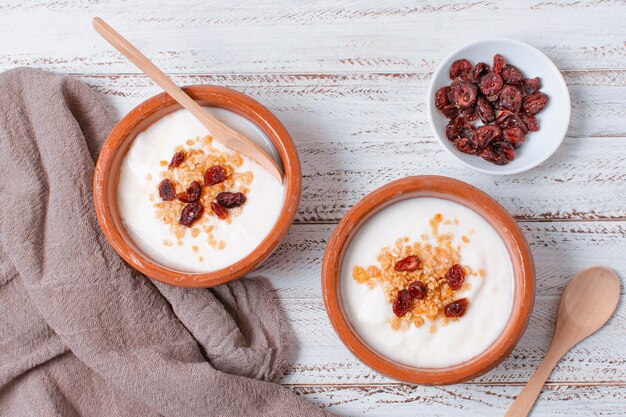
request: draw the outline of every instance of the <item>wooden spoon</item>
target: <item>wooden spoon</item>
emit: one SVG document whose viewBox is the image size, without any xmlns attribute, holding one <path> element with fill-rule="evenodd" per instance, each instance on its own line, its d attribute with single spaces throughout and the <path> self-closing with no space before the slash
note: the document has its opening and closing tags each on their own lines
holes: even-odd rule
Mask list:
<svg viewBox="0 0 626 417">
<path fill-rule="evenodd" d="M 100 18 L 95 17 L 92 22 L 93 26 L 98 33 L 114 47 L 162 88 L 182 106 L 195 116 L 211 133 L 216 140 L 224 145 L 249 157 L 270 172 L 279 182 L 283 183 L 283 174 L 280 168 L 273 159 L 266 154 L 258 145 L 245 136 L 226 125 L 207 112 L 180 88 L 175 83 L 136 48 L 110 26 Z"/>
<path fill-rule="evenodd" d="M 619 279 L 613 271 L 607 267 L 597 266 L 580 272 L 573 277 L 566 287 L 562 296 L 558 312 L 556 328 L 552 343 L 542 363 L 529 380 L 507 412 L 505 417 L 523 417 L 528 415 L 545 382 L 555 366 L 563 355 L 581 341 L 595 332 L 607 322 L 613 313 L 618 303 L 620 288 Z"/>
</svg>

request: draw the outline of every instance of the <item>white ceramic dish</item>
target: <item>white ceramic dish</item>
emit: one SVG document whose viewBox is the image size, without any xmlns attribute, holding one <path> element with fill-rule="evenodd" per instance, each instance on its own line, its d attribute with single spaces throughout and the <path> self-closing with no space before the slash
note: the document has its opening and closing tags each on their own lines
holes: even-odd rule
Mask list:
<svg viewBox="0 0 626 417">
<path fill-rule="evenodd" d="M 551 60 L 539 50 L 521 41 L 501 38 L 478 41 L 462 46 L 443 59 L 433 75 L 427 93 L 427 111 L 430 124 L 436 139 L 446 152 L 464 165 L 479 172 L 497 175 L 506 175 L 520 173 L 534 168 L 549 158 L 561 144 L 569 125 L 571 106 L 568 89 L 560 72 Z M 497 52 L 509 63 L 518 67 L 527 78 L 540 77 L 542 82 L 541 91 L 549 97 L 548 105 L 536 116 L 540 127 L 538 132 L 529 132 L 526 140 L 516 152 L 516 158 L 507 164 L 499 166 L 486 161 L 477 156 L 463 153 L 457 150 L 452 142 L 448 140 L 445 134 L 445 128 L 449 120 L 434 107 L 435 92 L 440 88 L 450 84 L 449 73 L 450 66 L 455 60 L 465 58 L 474 65 L 479 62 L 484 62 L 492 66 L 493 57 Z"/>
</svg>

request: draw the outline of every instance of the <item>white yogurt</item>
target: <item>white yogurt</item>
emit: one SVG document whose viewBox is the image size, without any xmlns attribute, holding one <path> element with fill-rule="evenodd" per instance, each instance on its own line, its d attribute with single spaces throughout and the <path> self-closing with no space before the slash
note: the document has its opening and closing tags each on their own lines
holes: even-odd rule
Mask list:
<svg viewBox="0 0 626 417">
<path fill-rule="evenodd" d="M 165 168 L 159 164 L 163 160 L 170 160 L 177 146 L 184 145 L 187 141 L 210 134 L 187 110 L 179 110 L 162 118 L 137 135 L 121 165 L 117 197 L 119 210 L 122 220 L 132 239 L 145 254 L 162 265 L 185 272 L 208 272 L 224 268 L 246 257 L 261 243 L 276 223 L 282 207 L 284 198 L 284 187 L 268 172 L 255 162 L 243 155 L 243 165 L 236 171 L 241 172 L 249 171 L 254 175 L 246 201 L 240 214 L 232 217 L 231 224 L 212 216 L 208 217 L 208 225 L 214 226 L 212 233 L 216 239 L 225 241 L 225 247 L 221 249 L 210 246 L 204 233 L 194 237 L 189 232 L 182 238 L 182 245 L 164 246 L 163 241 L 174 241 L 171 228 L 157 217 L 157 210 L 149 197 L 151 193 L 158 198 L 158 185 L 161 180 L 160 174 Z M 205 108 L 225 123 L 244 134 L 264 148 L 278 161 L 277 154 L 271 143 L 257 127 L 243 117 L 222 109 Z M 212 146 L 222 151 L 227 149 L 214 140 Z M 191 249 L 197 245 L 197 252 Z"/>
<path fill-rule="evenodd" d="M 436 368 L 451 366 L 470 359 L 484 351 L 502 332 L 510 316 L 513 303 L 514 286 L 512 265 L 506 248 L 495 230 L 477 213 L 457 203 L 437 198 L 415 198 L 399 202 L 375 214 L 361 227 L 347 249 L 341 272 L 341 294 L 346 311 L 355 330 L 367 344 L 384 356 L 410 366 Z M 383 289 L 379 285 L 370 290 L 367 285 L 358 283 L 351 277 L 354 266 L 378 265 L 377 257 L 382 247 L 392 246 L 397 239 L 406 236 L 413 242 L 424 242 L 436 245 L 429 222 L 438 212 L 447 220 L 459 220 L 448 225 L 439 223 L 439 233 L 452 233 L 454 237 L 453 246 L 461 245 L 461 264 L 471 267 L 473 271 L 485 270 L 485 277 L 466 275 L 466 282 L 470 283 L 470 289 L 459 292 L 459 298 L 467 297 L 470 303 L 465 315 L 458 320 L 443 324 L 426 320 L 425 324 L 419 327 L 412 325 L 405 331 L 392 329 L 388 321 L 394 317 L 391 304 L 386 301 Z M 469 237 L 469 243 L 463 243 L 461 236 Z M 436 324 L 436 331 L 430 332 L 431 323 Z M 422 235 L 430 236 L 428 241 L 422 240 Z"/>
</svg>

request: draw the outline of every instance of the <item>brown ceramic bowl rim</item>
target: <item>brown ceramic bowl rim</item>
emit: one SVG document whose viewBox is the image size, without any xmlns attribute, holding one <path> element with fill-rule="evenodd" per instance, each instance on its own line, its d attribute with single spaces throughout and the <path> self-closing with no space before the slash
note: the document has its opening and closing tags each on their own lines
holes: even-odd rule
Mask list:
<svg viewBox="0 0 626 417">
<path fill-rule="evenodd" d="M 168 284 L 186 287 L 212 287 L 240 277 L 254 269 L 269 256 L 281 241 L 289 229 L 295 216 L 301 195 L 302 181 L 300 164 L 296 148 L 288 132 L 278 119 L 265 107 L 247 95 L 225 87 L 206 85 L 195 85 L 182 88 L 186 93 L 203 105 L 226 109 L 243 117 L 255 124 L 272 142 L 281 159 L 285 175 L 285 187 L 284 202 L 278 220 L 266 237 L 249 255 L 229 266 L 212 272 L 200 273 L 181 272 L 162 265 L 149 258 L 134 243 L 123 226 L 117 210 L 116 198 L 120 163 L 137 134 L 162 117 L 181 108 L 168 94 L 162 93 L 148 99 L 129 112 L 113 129 L 106 140 L 99 156 L 94 175 L 94 202 L 98 221 L 108 241 L 120 256 L 134 268 L 149 277 Z"/>
<path fill-rule="evenodd" d="M 342 341 L 357 358 L 371 368 L 389 377 L 409 383 L 434 385 L 458 383 L 475 378 L 496 366 L 511 352 L 525 330 L 534 304 L 535 274 L 532 256 L 525 238 L 515 221 L 502 206 L 482 191 L 464 182 L 441 176 L 413 176 L 394 181 L 370 193 L 355 205 L 341 221 L 331 236 L 324 255 L 322 269 L 322 289 L 326 311 L 333 326 Z M 515 281 L 514 303 L 509 320 L 502 333 L 485 351 L 471 359 L 454 366 L 442 368 L 421 368 L 408 366 L 384 357 L 366 344 L 353 328 L 342 304 L 340 282 L 344 254 L 357 230 L 374 214 L 396 202 L 415 197 L 436 197 L 459 203 L 475 211 L 491 224 L 503 240 L 512 261 Z"/>
</svg>

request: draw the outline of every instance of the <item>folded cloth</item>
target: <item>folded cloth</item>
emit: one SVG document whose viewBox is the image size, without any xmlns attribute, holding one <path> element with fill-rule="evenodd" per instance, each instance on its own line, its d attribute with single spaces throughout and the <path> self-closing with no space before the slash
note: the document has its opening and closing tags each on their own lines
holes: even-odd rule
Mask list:
<svg viewBox="0 0 626 417">
<path fill-rule="evenodd" d="M 329 415 L 282 386 L 269 382 L 281 373 L 286 361 L 287 340 L 284 319 L 273 301 L 267 284 L 261 280 L 243 279 L 205 291 L 173 287 L 147 279 L 126 265 L 106 242 L 95 217 L 92 196 L 92 180 L 96 158 L 112 123 L 96 92 L 78 80 L 23 67 L 0 75 L 0 415 L 7 416 L 205 416 L 318 416 Z"/>
</svg>

